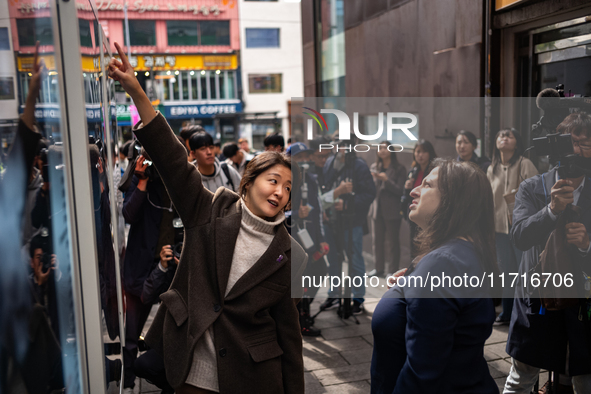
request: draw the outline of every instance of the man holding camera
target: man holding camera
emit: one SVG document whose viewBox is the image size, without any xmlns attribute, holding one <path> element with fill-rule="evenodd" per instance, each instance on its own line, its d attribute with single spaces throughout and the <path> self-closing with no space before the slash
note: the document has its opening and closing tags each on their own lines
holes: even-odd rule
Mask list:
<svg viewBox="0 0 591 394">
<path fill-rule="evenodd" d="M 369 168 L 364 160 L 357 158 L 350 144 L 342 144 L 337 149 L 337 153 L 327 159 L 323 173 L 326 192 L 321 198 L 325 208 L 329 207 L 325 229 L 327 242 L 330 246 L 329 258 L 329 276 L 343 278 L 342 264 L 345 254 L 349 263 L 348 276 L 351 280 L 353 304 L 352 314 L 362 314 L 363 306 L 365 291 L 364 283 L 365 267 L 364 259 L 362 255 L 362 246 L 363 235 L 368 232 L 367 223 L 367 217 L 370 206 L 376 195 L 376 189 Z M 322 311 L 338 306 L 341 295 L 341 288 L 329 290 L 328 298 L 321 306 Z"/>
<path fill-rule="evenodd" d="M 138 353 L 138 341 L 152 305 L 143 303 L 141 298 L 145 281 L 161 261 L 160 254 L 165 246 L 174 245 L 175 235 L 173 220 L 177 217 L 174 208 L 158 173 L 152 164 L 143 148 L 141 154 L 137 159 L 131 184 L 125 195 L 123 210 L 123 215 L 130 228 L 124 262 L 124 284 L 126 303 L 126 342 L 123 352 L 123 356 L 125 372 L 124 387 L 126 394 L 133 391 L 135 376 L 133 369 L 133 365 Z"/>
<path fill-rule="evenodd" d="M 522 183 L 516 196 L 511 235 L 516 246 L 524 252 L 517 278 L 514 305 L 506 351 L 512 356 L 512 366 L 503 393 L 529 393 L 537 380 L 540 368 L 570 376 L 576 393 L 591 393 L 591 336 L 587 299 L 574 300 L 574 305 L 554 310 L 545 309 L 540 294 L 540 287 L 533 287 L 530 276 L 541 271 L 540 263 L 542 250 L 547 255 L 550 251 L 545 245 L 560 219 L 570 211 L 570 204 L 577 206 L 582 213 L 577 221 L 566 224 L 564 229 L 566 246 L 571 261 L 560 260 L 555 262 L 560 265 L 571 263 L 576 267 L 572 273 L 575 285 L 583 280 L 583 271 L 591 272 L 589 231 L 591 227 L 591 179 L 585 175 L 563 179 L 557 174 L 559 169 L 555 168 L 544 174 L 535 176 Z M 591 116 L 581 113 L 572 113 L 558 126 L 557 131 L 562 134 L 570 134 L 575 155 L 591 159 Z M 559 392 L 571 392 L 570 388 L 559 385 Z"/>
</svg>

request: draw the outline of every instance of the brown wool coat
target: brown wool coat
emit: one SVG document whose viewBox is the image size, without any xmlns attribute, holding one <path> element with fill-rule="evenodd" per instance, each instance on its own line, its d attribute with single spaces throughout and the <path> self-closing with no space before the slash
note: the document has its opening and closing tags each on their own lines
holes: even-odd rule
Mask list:
<svg viewBox="0 0 591 394">
<path fill-rule="evenodd" d="M 184 248 L 176 274 L 169 290 L 161 295 L 162 302 L 145 341 L 163 356 L 168 380 L 172 387 L 180 387 L 185 381 L 190 369 L 196 342 L 213 323 L 220 393 L 304 393 L 304 378 L 301 334 L 296 306 L 298 299 L 293 299 L 291 290 L 305 268 L 307 257 L 304 251 L 291 237 L 283 225 L 277 226 L 275 237 L 267 250 L 251 269 L 240 278 L 228 295 L 224 296 L 242 216 L 240 198 L 237 194 L 224 188 L 218 189 L 215 195 L 203 187 L 199 173 L 191 163 L 187 162 L 185 148 L 180 144 L 162 115 L 158 116 L 147 125 L 134 127 L 134 132 L 151 157 L 165 185 L 185 228 Z"/>
</svg>

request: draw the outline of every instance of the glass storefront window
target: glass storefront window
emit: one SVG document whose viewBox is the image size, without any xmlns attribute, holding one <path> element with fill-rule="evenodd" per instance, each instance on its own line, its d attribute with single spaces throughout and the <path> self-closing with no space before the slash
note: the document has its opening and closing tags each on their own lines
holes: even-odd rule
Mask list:
<svg viewBox="0 0 591 394">
<path fill-rule="evenodd" d="M 191 95 L 193 100 L 198 100 L 200 99 L 199 78 L 199 74 L 192 70 L 189 74 L 191 75 Z"/>
<path fill-rule="evenodd" d="M 182 46 L 197 45 L 198 41 L 198 26 L 196 21 L 166 21 L 167 26 L 168 44 L 170 46 Z"/>
<path fill-rule="evenodd" d="M 162 101 L 192 101 L 203 100 L 236 99 L 236 75 L 234 70 L 222 71 L 205 71 L 207 70 L 176 71 L 168 70 L 155 72 L 154 79 L 150 85 L 156 98 Z"/>
<path fill-rule="evenodd" d="M 189 100 L 189 93 L 191 85 L 191 78 L 189 72 L 185 71 L 184 71 L 182 72 L 181 72 L 179 77 L 183 80 L 182 87 L 182 95 L 183 95 L 182 99 L 185 100 Z"/>
<path fill-rule="evenodd" d="M 282 93 L 282 74 L 248 74 L 249 84 L 249 93 L 253 94 L 264 93 Z"/>
<path fill-rule="evenodd" d="M 156 46 L 156 34 L 155 21 L 143 20 L 129 20 L 130 38 L 130 46 Z M 123 37 L 126 37 L 126 32 L 125 23 L 122 22 L 123 26 Z"/>
<path fill-rule="evenodd" d="M 230 26 L 229 21 L 199 21 L 200 39 L 200 45 L 230 45 Z"/>
<path fill-rule="evenodd" d="M 227 79 L 227 83 L 228 97 L 226 98 L 232 99 L 236 98 L 235 85 L 236 81 L 235 80 L 235 75 L 233 71 L 228 71 L 227 73 L 226 71 Z"/>
<path fill-rule="evenodd" d="M 92 48 L 93 44 L 90 27 L 90 21 L 83 19 L 78 19 L 79 29 L 80 43 L 82 47 L 88 47 Z"/>
<path fill-rule="evenodd" d="M 40 45 L 53 45 L 53 38 L 51 22 L 51 18 L 29 18 L 25 19 L 16 19 L 17 26 L 19 46 L 35 46 L 36 41 L 40 41 Z"/>
<path fill-rule="evenodd" d="M 210 99 L 214 100 L 219 98 L 217 89 L 216 88 L 216 76 L 214 73 L 210 72 L 209 71 L 210 95 Z"/>
</svg>

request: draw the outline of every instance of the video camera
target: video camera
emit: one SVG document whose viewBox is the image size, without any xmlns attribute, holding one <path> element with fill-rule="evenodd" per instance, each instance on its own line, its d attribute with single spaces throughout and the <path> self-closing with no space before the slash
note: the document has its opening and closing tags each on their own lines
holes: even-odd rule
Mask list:
<svg viewBox="0 0 591 394">
<path fill-rule="evenodd" d="M 536 106 L 544 111 L 544 115 L 540 118 L 538 122 L 532 125 L 532 134 L 537 135 L 545 134 L 544 136 L 532 138 L 532 143 L 537 155 L 549 157 L 550 163 L 558 165 L 558 173 L 561 178 L 577 178 L 584 175 L 591 175 L 591 159 L 574 154 L 571 138 L 570 134 L 555 133 L 557 128 L 568 115 L 579 110 L 591 111 L 591 97 L 574 97 L 569 93 L 569 97 L 564 97 L 564 85 L 560 84 L 554 89 L 543 89 L 536 98 Z"/>
</svg>

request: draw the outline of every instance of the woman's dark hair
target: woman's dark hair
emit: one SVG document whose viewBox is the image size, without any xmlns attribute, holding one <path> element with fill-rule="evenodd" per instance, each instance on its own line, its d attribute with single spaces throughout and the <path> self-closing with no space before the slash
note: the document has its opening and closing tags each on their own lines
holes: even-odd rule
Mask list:
<svg viewBox="0 0 591 394">
<path fill-rule="evenodd" d="M 298 166 L 291 166 L 291 158 L 284 154 L 283 153 L 268 151 L 255 156 L 247 165 L 241 180 L 239 191 L 240 196 L 244 199 L 247 192 L 246 186 L 254 184 L 257 177 L 269 169 L 277 165 L 282 165 L 294 173 L 292 181 L 292 191 L 299 187 L 299 182 L 295 182 L 300 179 Z M 288 210 L 291 209 L 291 192 L 290 193 L 289 200 L 284 210 Z"/>
<path fill-rule="evenodd" d="M 564 134 L 570 134 L 578 136 L 583 135 L 591 138 L 591 116 L 584 112 L 575 112 L 566 117 L 559 125 L 556 129 L 557 133 Z"/>
<path fill-rule="evenodd" d="M 477 139 L 475 135 L 472 132 L 464 130 L 462 130 L 458 133 L 458 137 L 460 135 L 465 136 L 473 146 L 475 150 L 477 146 Z"/>
<path fill-rule="evenodd" d="M 492 189 L 486 175 L 474 164 L 470 162 L 459 162 L 451 160 L 435 159 L 434 164 L 435 168 L 439 168 L 437 185 L 440 195 L 440 203 L 427 227 L 420 232 L 416 239 L 419 246 L 419 256 L 422 257 L 451 240 L 462 237 L 471 241 L 483 263 L 485 272 L 498 272 L 496 260 L 494 208 Z"/>
<path fill-rule="evenodd" d="M 204 131 L 200 131 L 191 135 L 189 139 L 189 145 L 192 151 L 202 148 L 200 147 L 208 147 L 214 145 L 213 137 L 208 133 Z"/>
<path fill-rule="evenodd" d="M 415 153 L 416 151 L 419 147 L 426 151 L 429 155 L 429 163 L 427 167 L 428 169 L 432 164 L 433 162 L 437 157 L 435 150 L 433 146 L 428 140 L 422 139 L 415 145 L 415 146 L 413 150 L 413 160 L 411 168 L 412 167 L 417 167 L 418 165 L 415 158 Z"/>
<path fill-rule="evenodd" d="M 496 141 L 499 137 L 507 135 L 512 134 L 516 140 L 515 150 L 513 155 L 509 161 L 509 166 L 510 166 L 517 162 L 522 155 L 523 155 L 524 149 L 523 141 L 520 134 L 517 130 L 513 129 L 502 129 L 496 134 L 495 138 L 495 142 L 493 145 L 493 156 L 492 161 L 493 169 L 493 173 L 495 172 L 498 165 L 502 163 L 501 158 L 500 150 L 497 148 Z"/>
<path fill-rule="evenodd" d="M 391 168 L 397 168 L 401 165 L 400 164 L 396 155 L 396 152 L 389 151 L 390 153 L 390 160 L 391 164 L 393 167 Z M 377 163 L 379 168 L 383 168 L 383 162 L 382 158 L 378 155 L 376 150 Z M 393 144 L 386 140 L 382 140 L 379 144 L 380 145 L 384 144 L 388 146 Z"/>
</svg>

